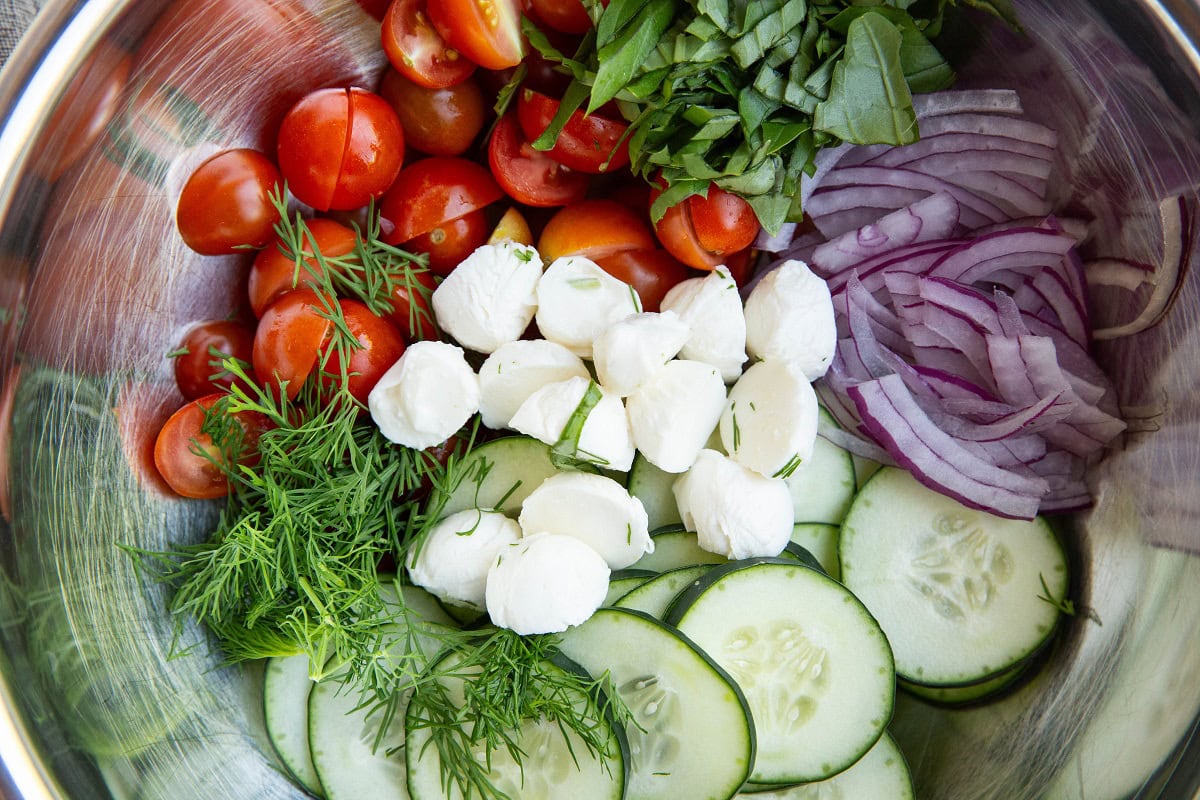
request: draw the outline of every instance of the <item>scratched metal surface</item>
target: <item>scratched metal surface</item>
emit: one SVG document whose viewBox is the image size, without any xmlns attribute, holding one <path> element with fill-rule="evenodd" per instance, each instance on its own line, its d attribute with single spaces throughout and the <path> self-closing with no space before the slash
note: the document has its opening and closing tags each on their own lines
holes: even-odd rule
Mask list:
<svg viewBox="0 0 1200 800">
<path fill-rule="evenodd" d="M 185 0 L 181 3 L 81 0 L 50 3 L 0 81 L 0 420 L 0 485 L 8 485 L 0 534 L 0 749 L 12 794 L 23 797 L 210 798 L 303 798 L 276 766 L 262 735 L 252 672 L 220 668 L 199 630 L 182 630 L 182 642 L 197 645 L 190 658 L 168 659 L 173 635 L 160 589 L 143 584 L 118 545 L 157 548 L 202 537 L 213 519 L 211 505 L 169 499 L 135 470 L 162 412 L 178 402 L 164 356 L 189 322 L 229 312 L 237 260 L 194 257 L 172 233 L 172 210 L 183 175 L 216 147 L 262 144 L 287 104 L 312 86 L 352 82 L 371 86 L 381 68 L 375 25 L 354 4 L 305 0 Z M 1200 746 L 1194 741 L 1200 698 L 1200 559 L 1187 551 L 1200 549 L 1200 276 L 1191 275 L 1164 326 L 1100 351 L 1139 427 L 1092 472 L 1096 507 L 1072 522 L 1078 562 L 1076 600 L 1090 612 L 1071 624 L 1041 677 L 1001 703 L 949 713 L 902 699 L 892 727 L 914 770 L 919 797 L 946 800 L 1200 798 Z M 963 76 L 966 83 L 1006 81 L 1036 87 L 1024 102 L 1060 130 L 1080 156 L 1069 168 L 1119 191 L 1134 220 L 1101 219 L 1091 248 L 1123 248 L 1152 260 L 1162 247 L 1153 213 L 1156 197 L 1197 187 L 1198 55 L 1181 41 L 1200 38 L 1200 16 L 1190 3 L 1095 3 L 1103 15 L 1081 0 L 1019 4 L 1039 20 L 1028 41 L 985 52 Z M 1130 311 L 1114 298 L 1103 298 L 1097 316 L 1118 319 Z M 95 142 L 72 143 L 64 130 L 96 130 Z M 74 115 L 48 122 L 57 104 Z M 1089 209 L 1087 193 L 1064 200 Z"/>
</svg>

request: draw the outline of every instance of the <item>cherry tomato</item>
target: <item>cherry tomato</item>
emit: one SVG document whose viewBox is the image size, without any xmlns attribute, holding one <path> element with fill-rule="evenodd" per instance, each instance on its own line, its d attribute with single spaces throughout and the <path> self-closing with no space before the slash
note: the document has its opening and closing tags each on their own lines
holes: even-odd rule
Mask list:
<svg viewBox="0 0 1200 800">
<path fill-rule="evenodd" d="M 318 281 L 320 263 L 313 254 L 313 242 L 322 256 L 327 258 L 345 256 L 355 249 L 357 238 L 354 230 L 337 222 L 321 218 L 307 220 L 307 227 L 311 235 L 305 247 L 305 266 L 300 271 L 296 283 L 296 262 L 281 251 L 278 240 L 258 253 L 250 270 L 248 281 L 248 293 L 251 307 L 256 317 L 261 317 L 268 306 L 284 292 L 303 287 L 306 281 Z"/>
<path fill-rule="evenodd" d="M 381 30 L 383 49 L 394 68 L 416 84 L 432 89 L 449 87 L 465 80 L 476 70 L 476 64 L 452 48 L 430 22 L 426 9 L 426 0 L 393 0 L 383 19 Z"/>
<path fill-rule="evenodd" d="M 411 273 L 411 280 L 398 280 L 391 296 L 393 310 L 387 318 L 409 341 L 420 340 L 433 340 L 437 338 L 437 332 L 430 300 L 437 283 L 433 273 L 428 271 Z"/>
<path fill-rule="evenodd" d="M 435 0 L 428 5 L 429 19 L 446 42 L 479 66 L 496 70 L 517 66 L 524 56 L 525 44 L 521 31 L 521 9 L 519 0 Z"/>
<path fill-rule="evenodd" d="M 291 191 L 299 200 L 320 211 L 355 209 L 382 195 L 392 183 L 400 169 L 404 154 L 404 135 L 399 119 L 387 101 L 377 95 L 358 88 L 335 88 L 315 91 L 304 97 L 289 110 L 280 127 L 277 149 L 280 169 Z"/>
<path fill-rule="evenodd" d="M 226 458 L 209 435 L 201 431 L 207 410 L 226 395 L 215 393 L 192 401 L 173 414 L 162 427 L 155 442 L 154 461 L 159 473 L 174 492 L 185 497 L 204 499 L 216 498 L 226 495 L 229 489 L 226 474 L 219 464 Z M 241 412 L 235 418 L 244 430 L 242 452 L 253 454 L 258 438 L 270 425 L 263 415 L 251 412 Z M 252 463 L 255 458 L 251 454 L 241 463 Z M 194 452 L 197 448 L 207 455 Z"/>
<path fill-rule="evenodd" d="M 333 323 L 322 314 L 324 307 L 316 292 L 309 289 L 298 289 L 282 295 L 265 310 L 256 331 L 252 352 L 252 360 L 257 376 L 266 386 L 284 385 L 287 398 L 294 399 L 316 364 L 321 349 L 329 334 Z"/>
<path fill-rule="evenodd" d="M 355 300 L 345 299 L 338 301 L 348 329 L 362 347 L 348 351 L 346 390 L 358 401 L 365 404 L 369 393 L 381 377 L 404 353 L 404 342 L 399 331 L 390 323 L 372 313 L 365 304 Z M 328 359 L 322 370 L 322 385 L 331 391 L 337 387 L 341 377 L 341 355 L 338 348 L 330 345 Z"/>
<path fill-rule="evenodd" d="M 357 0 L 357 4 L 367 13 L 377 20 L 383 19 L 390 4 L 389 0 Z"/>
<path fill-rule="evenodd" d="M 624 135 L 628 127 L 624 122 L 605 118 L 596 114 L 585 115 L 581 109 L 571 114 L 551 150 L 547 151 L 551 157 L 572 169 L 593 174 L 615 171 L 629 165 L 628 143 Z M 526 138 L 532 142 L 548 128 L 560 105 L 559 101 L 532 89 L 524 88 L 519 92 L 517 106 L 518 119 Z"/>
<path fill-rule="evenodd" d="M 656 245 L 652 231 L 642 216 L 613 200 L 591 199 L 569 205 L 556 213 L 547 223 L 538 241 L 538 251 L 547 263 L 561 256 L 580 255 L 595 261 L 624 250 L 653 250 Z"/>
<path fill-rule="evenodd" d="M 401 171 L 393 186 L 384 196 L 380 205 L 380 216 L 394 227 L 384 238 L 389 244 L 399 244 L 431 231 L 438 226 L 485 207 L 504 195 L 487 170 L 474 162 L 461 158 L 433 157 L 413 163 Z"/>
<path fill-rule="evenodd" d="M 197 399 L 222 389 L 227 390 L 233 385 L 234 376 L 222 368 L 221 361 L 227 358 L 235 358 L 247 363 L 251 362 L 254 337 L 254 333 L 247 325 L 231 320 L 209 320 L 192 327 L 184 338 L 180 348 L 186 352 L 174 358 L 174 372 L 177 386 L 186 399 Z"/>
<path fill-rule="evenodd" d="M 693 195 L 669 208 L 655 226 L 655 232 L 663 247 L 682 262 L 697 269 L 710 270 L 725 263 L 731 255 L 747 248 L 756 238 L 760 227 L 752 209 L 746 201 L 711 184 L 707 196 Z M 652 190 L 652 200 L 662 192 L 657 187 Z"/>
<path fill-rule="evenodd" d="M 250 149 L 235 149 L 222 152 L 203 162 L 192 174 L 184 186 L 177 207 L 177 226 L 184 241 L 191 249 L 205 255 L 235 254 L 240 246 L 260 247 L 272 239 L 279 214 L 271 199 L 271 190 L 282 182 L 279 171 L 265 155 Z"/>
<path fill-rule="evenodd" d="M 510 113 L 497 122 L 490 138 L 488 156 L 492 174 L 506 193 L 515 200 L 526 205 L 545 207 L 566 205 L 583 199 L 589 186 L 589 175 L 567 168 L 544 152 L 534 149 L 525 137 L 514 115 Z"/>
<path fill-rule="evenodd" d="M 460 155 L 469 149 L 485 123 L 485 104 L 482 90 L 476 80 L 470 78 L 451 87 L 430 89 L 411 81 L 399 72 L 390 69 L 385 72 L 379 92 L 391 105 L 396 112 L 403 126 L 407 145 L 429 155 L 448 156 Z"/>
<path fill-rule="evenodd" d="M 592 28 L 592 22 L 581 0 L 531 0 L 531 11 L 536 18 L 547 26 L 558 31 L 571 34 L 583 34 Z"/>
<path fill-rule="evenodd" d="M 663 298 L 672 287 L 684 280 L 694 276 L 693 272 L 663 249 L 635 249 L 622 251 L 597 259 L 596 263 L 608 273 L 633 286 L 637 291 L 645 311 L 658 311 Z"/>
<path fill-rule="evenodd" d="M 486 242 L 489 232 L 487 217 L 482 208 L 452 220 L 442 223 L 427 233 L 415 237 L 404 243 L 404 249 L 414 252 L 422 252 L 428 254 L 430 270 L 439 275 L 446 276 L 475 250 Z"/>
<path fill-rule="evenodd" d="M 495 226 L 488 238 L 487 243 L 492 244 L 508 241 L 532 246 L 535 241 L 529 224 L 524 215 L 515 207 L 510 207 L 505 212 Z"/>
</svg>

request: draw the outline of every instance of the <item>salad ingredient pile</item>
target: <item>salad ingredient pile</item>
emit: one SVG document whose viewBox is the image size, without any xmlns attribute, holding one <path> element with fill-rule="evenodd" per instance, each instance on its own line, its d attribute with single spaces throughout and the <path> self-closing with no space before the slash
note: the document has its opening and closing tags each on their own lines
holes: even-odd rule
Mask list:
<svg viewBox="0 0 1200 800">
<path fill-rule="evenodd" d="M 287 767 L 310 792 L 439 797 L 712 797 L 831 784 L 890 798 L 912 796 L 907 770 L 886 731 L 898 685 L 942 703 L 977 702 L 1036 672 L 1071 590 L 1063 547 L 1039 513 L 1085 503 L 1082 469 L 1121 428 L 1106 380 L 1089 356 L 1085 287 L 1074 253 L 1077 225 L 1051 217 L 1045 199 L 1054 134 L 1025 121 L 1011 91 L 919 93 L 946 85 L 953 72 L 932 46 L 953 4 L 922 18 L 901 7 L 661 0 L 530 4 L 393 1 L 380 27 L 391 66 L 376 93 L 357 87 L 316 90 L 285 115 L 274 158 L 232 149 L 201 165 L 179 199 L 181 235 L 197 252 L 252 255 L 245 318 L 202 324 L 173 356 L 188 404 L 162 428 L 155 460 L 167 484 L 187 498 L 228 498 L 217 530 L 203 543 L 141 559 L 174 589 L 173 611 L 208 624 L 230 661 L 271 659 L 269 674 L 299 676 L 267 686 L 268 729 Z M 239 154 L 228 191 L 249 198 L 244 226 L 216 219 L 232 207 L 201 176 Z M 439 103 L 459 109 L 445 124 L 470 136 L 424 130 Z M 361 745 L 342 761 L 327 755 L 348 729 Z M 212 246 L 192 208 L 211 207 Z M 290 708 L 314 713 L 298 732 Z M 968 3 L 1005 17 L 1001 3 Z"/>
</svg>

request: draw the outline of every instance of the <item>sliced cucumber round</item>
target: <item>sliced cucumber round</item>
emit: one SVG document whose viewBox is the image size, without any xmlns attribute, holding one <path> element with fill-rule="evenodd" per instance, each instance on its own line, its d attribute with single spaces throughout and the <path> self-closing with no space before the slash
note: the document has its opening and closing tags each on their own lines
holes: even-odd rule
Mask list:
<svg viewBox="0 0 1200 800">
<path fill-rule="evenodd" d="M 324 794 L 322 784 L 311 757 L 309 741 L 308 699 L 314 683 L 309 675 L 309 657 L 305 654 L 268 658 L 263 679 L 263 697 L 266 727 L 269 739 L 287 770 L 304 789 L 319 796 Z"/>
<path fill-rule="evenodd" d="M 608 591 L 603 606 L 613 606 L 620 598 L 649 580 L 657 576 L 657 573 L 645 570 L 624 569 L 616 571 L 610 575 Z"/>
<path fill-rule="evenodd" d="M 759 784 L 748 784 L 741 794 L 763 800 L 827 800 L 831 798 L 844 798 L 848 800 L 913 800 L 914 791 L 907 763 L 892 737 L 886 731 L 874 746 L 858 761 L 846 770 L 824 781 L 782 788 Z"/>
<path fill-rule="evenodd" d="M 386 714 L 384 709 L 361 706 L 358 693 L 338 680 L 330 679 L 316 684 L 311 693 L 308 707 L 309 739 L 313 763 L 321 780 L 326 800 L 359 800 L 363 798 L 383 796 L 400 800 L 408 799 L 405 756 L 398 750 L 404 746 L 404 717 L 410 691 L 397 697 L 396 706 Z"/>
<path fill-rule="evenodd" d="M 840 579 L 840 567 L 838 555 L 839 526 L 823 523 L 796 523 L 793 527 L 791 542 L 801 546 L 813 555 L 827 574 L 836 579 Z"/>
<path fill-rule="evenodd" d="M 798 466 L 785 480 L 792 495 L 795 522 L 839 524 L 845 517 L 857 487 L 854 463 L 850 453 L 819 435 L 815 441 L 812 455 Z M 823 407 L 819 412 L 821 425 L 836 425 L 831 415 Z"/>
<path fill-rule="evenodd" d="M 679 593 L 711 568 L 711 565 L 700 564 L 688 567 L 681 567 L 661 573 L 627 592 L 614 603 L 614 607 L 638 610 L 660 619 L 664 618 L 668 609 Z"/>
<path fill-rule="evenodd" d="M 995 698 L 1006 692 L 1034 669 L 1035 658 L 1020 663 L 992 677 L 980 682 L 958 686 L 927 686 L 902 679 L 898 681 L 899 687 L 914 696 L 934 704 L 949 707 L 958 707 L 983 703 Z"/>
<path fill-rule="evenodd" d="M 476 447 L 459 465 L 456 471 L 464 477 L 446 496 L 435 494 L 430 507 L 435 507 L 445 499 L 439 514 L 444 516 L 470 508 L 497 510 L 515 519 L 525 498 L 545 479 L 558 472 L 551 460 L 549 446 L 528 436 L 510 436 L 490 441 Z"/>
<path fill-rule="evenodd" d="M 755 753 L 755 735 L 744 697 L 729 675 L 701 650 L 675 630 L 641 612 L 624 609 L 601 609 L 584 623 L 561 634 L 561 651 L 594 676 L 608 673 L 614 687 L 634 715 L 627 732 L 632 763 L 625 800 L 725 800 L 733 795 L 749 776 Z"/>
<path fill-rule="evenodd" d="M 758 753 L 751 778 L 756 783 L 790 784 L 823 780 L 853 765 L 878 740 L 890 718 L 895 700 L 895 676 L 892 654 L 882 630 L 864 606 L 840 584 L 812 567 L 780 559 L 751 559 L 714 567 L 675 601 L 668 618 L 734 677 L 749 703 L 758 741 Z"/>
<path fill-rule="evenodd" d="M 652 532 L 654 551 L 643 555 L 632 567 L 638 569 L 661 572 L 685 566 L 693 566 L 699 564 L 717 564 L 730 562 L 725 556 L 705 550 L 698 543 L 697 535 L 680 527 L 673 526 Z"/>
<path fill-rule="evenodd" d="M 642 455 L 637 453 L 628 476 L 628 489 L 630 494 L 641 501 L 647 513 L 650 530 L 670 525 L 679 525 L 682 521 L 672 488 L 679 475 L 665 472 L 651 463 Z"/>
<path fill-rule="evenodd" d="M 603 728 L 604 751 L 599 757 L 590 751 L 580 735 L 551 719 L 526 719 L 514 734 L 517 745 L 524 755 L 518 763 L 504 746 L 493 748 L 489 754 L 482 742 L 456 756 L 464 758 L 474 757 L 491 785 L 508 797 L 526 800 L 623 800 L 626 781 L 625 743 L 622 732 L 602 720 L 595 723 Z M 410 702 L 405 719 L 407 781 L 409 794 L 413 800 L 460 800 L 465 796 L 454 778 L 447 779 L 440 750 L 434 732 L 444 723 L 423 718 L 417 702 Z M 454 704 L 464 706 L 467 681 L 479 668 L 446 662 L 439 665 L 437 678 Z M 588 700 L 582 694 L 575 701 L 580 710 Z M 476 720 L 461 719 L 460 724 L 466 728 L 473 726 Z M 562 670 L 562 666 L 546 663 L 547 670 Z M 452 653 L 450 659 L 460 658 Z"/>
<path fill-rule="evenodd" d="M 1068 585 L 1067 561 L 1061 545 L 1046 520 L 1022 521 L 1002 518 L 969 508 L 920 484 L 905 470 L 888 467 L 875 474 L 857 496 L 842 527 L 839 551 L 843 581 L 877 617 L 895 651 L 897 673 L 906 679 L 930 686 L 976 683 L 1005 671 L 1033 654 L 1053 634 Z"/>
</svg>

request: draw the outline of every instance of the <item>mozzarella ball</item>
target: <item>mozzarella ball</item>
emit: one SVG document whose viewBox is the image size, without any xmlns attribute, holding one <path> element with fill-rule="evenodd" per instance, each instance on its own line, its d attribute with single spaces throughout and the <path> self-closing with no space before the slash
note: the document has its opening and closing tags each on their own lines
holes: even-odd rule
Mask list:
<svg viewBox="0 0 1200 800">
<path fill-rule="evenodd" d="M 612 324 L 642 310 L 640 299 L 632 286 L 614 277 L 589 259 L 579 256 L 566 256 L 557 259 L 549 265 L 537 287 L 537 305 L 536 319 L 539 331 L 547 339 L 561 344 L 583 358 L 592 358 L 594 339 Z"/>
<path fill-rule="evenodd" d="M 536 311 L 536 287 L 542 275 L 542 260 L 535 249 L 509 241 L 482 245 L 457 266 L 433 292 L 432 303 L 438 325 L 464 347 L 482 353 L 492 353 L 503 344 L 519 339 L 528 327 Z"/>
<path fill-rule="evenodd" d="M 790 491 L 783 479 L 766 477 L 740 465 L 728 457 L 712 450 L 702 450 L 690 470 L 675 481 L 673 491 L 685 528 L 696 532 L 700 547 L 731 559 L 780 555 L 790 539 L 795 518 Z"/>
<path fill-rule="evenodd" d="M 649 535 L 647 514 L 640 500 L 631 496 L 625 488 L 610 478 L 601 475 L 578 472 L 564 472 L 544 480 L 524 501 L 518 520 L 521 530 L 527 535 L 547 532 L 568 535 L 583 541 L 599 553 L 612 570 L 628 567 L 648 552 L 653 552 L 653 544 Z"/>
<path fill-rule="evenodd" d="M 566 380 L 573 377 L 590 378 L 588 370 L 580 358 L 563 346 L 543 339 L 512 341 L 501 346 L 484 361 L 479 373 L 481 393 L 480 411 L 483 424 L 492 429 L 506 428 L 519 407 L 533 392 L 548 384 Z"/>
<path fill-rule="evenodd" d="M 803 261 L 789 260 L 763 277 L 752 291 L 745 304 L 747 346 L 751 356 L 763 361 L 780 360 L 793 363 L 811 382 L 823 376 L 831 363 L 836 348 L 837 332 L 831 294 L 825 281 L 813 273 Z"/>
<path fill-rule="evenodd" d="M 511 428 L 553 446 L 563 437 L 566 428 L 578 412 L 586 414 L 575 448 L 577 458 L 612 470 L 629 471 L 635 454 L 625 408 L 619 397 L 608 393 L 587 378 L 575 377 L 565 381 L 549 384 L 534 392 L 524 401 L 510 420 Z M 591 386 L 596 388 L 600 399 L 588 410 L 579 408 Z"/>
<path fill-rule="evenodd" d="M 811 458 L 817 433 L 818 415 L 818 400 L 811 383 L 796 367 L 785 361 L 763 361 L 752 365 L 733 386 L 721 417 L 719 429 L 723 448 L 735 461 L 766 476 L 786 477 L 802 462 Z"/>
<path fill-rule="evenodd" d="M 674 311 L 690 328 L 690 335 L 679 353 L 682 358 L 707 363 L 719 369 L 725 382 L 731 382 L 739 376 L 746 358 L 746 322 L 738 287 L 729 272 L 723 267 L 719 267 L 704 277 L 685 280 L 670 289 L 661 304 L 662 311 Z"/>
<path fill-rule="evenodd" d="M 495 625 L 512 630 L 521 635 L 561 632 L 588 619 L 603 603 L 607 593 L 610 570 L 602 557 L 588 545 L 570 536 L 540 532 L 501 549 L 488 572 L 485 595 L 487 612 Z"/>
<path fill-rule="evenodd" d="M 469 509 L 451 515 L 438 522 L 430 531 L 415 557 L 411 553 L 406 564 L 413 582 L 444 601 L 482 609 L 485 601 L 485 588 L 488 572 L 500 550 L 520 539 L 521 531 L 516 522 L 498 512 Z"/>
<path fill-rule="evenodd" d="M 443 443 L 462 427 L 479 408 L 480 390 L 478 377 L 466 361 L 463 350 L 457 346 L 435 341 L 419 341 L 408 346 L 402 356 L 380 379 L 368 395 L 368 406 L 372 419 L 386 438 L 395 443 L 417 450 Z"/>
<path fill-rule="evenodd" d="M 598 380 L 605 389 L 620 396 L 628 396 L 667 362 L 676 356 L 688 339 L 690 328 L 675 312 L 668 311 L 663 313 L 645 312 L 628 317 L 610 326 L 594 340 L 593 360 Z"/>
<path fill-rule="evenodd" d="M 725 384 L 717 368 L 707 363 L 685 360 L 678 360 L 667 363 L 627 399 L 627 410 L 634 446 L 651 464 L 668 473 L 682 473 L 690 467 L 717 427 L 726 403 Z"/>
</svg>

